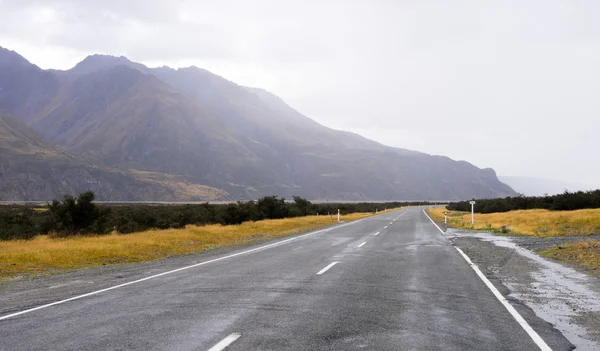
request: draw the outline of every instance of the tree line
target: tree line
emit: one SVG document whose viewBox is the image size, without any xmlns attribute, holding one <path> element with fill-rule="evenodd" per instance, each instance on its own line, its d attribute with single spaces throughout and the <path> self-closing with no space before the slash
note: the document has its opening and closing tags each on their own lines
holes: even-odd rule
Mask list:
<svg viewBox="0 0 600 351">
<path fill-rule="evenodd" d="M 591 191 L 583 191 L 571 192 L 565 191 L 564 193 L 550 196 L 539 196 L 535 197 L 521 196 L 493 199 L 484 199 L 476 200 L 475 212 L 480 213 L 506 212 L 514 210 L 539 209 L 547 209 L 553 211 L 563 211 L 596 208 L 600 208 L 600 190 L 593 190 Z M 447 207 L 449 210 L 462 211 L 471 211 L 471 206 L 468 200 L 449 204 Z"/>
<path fill-rule="evenodd" d="M 229 225 L 240 224 L 247 221 L 257 221 L 265 219 L 278 219 L 320 214 L 336 216 L 339 208 L 341 214 L 360 212 L 367 212 L 417 204 L 409 202 L 367 203 L 313 203 L 295 195 L 292 202 L 286 202 L 284 198 L 273 196 L 263 197 L 256 201 L 240 202 L 228 204 L 168 204 L 164 205 L 142 204 L 95 204 L 93 192 L 85 192 L 75 196 L 66 195 L 61 201 L 55 200 L 46 206 L 38 207 L 19 205 L 8 205 L 0 206 L 0 240 L 23 239 L 30 239 L 42 233 L 60 237 L 76 235 L 100 235 L 114 232 L 124 234 L 153 229 L 181 228 L 189 224 L 198 225 L 216 224 Z"/>
</svg>

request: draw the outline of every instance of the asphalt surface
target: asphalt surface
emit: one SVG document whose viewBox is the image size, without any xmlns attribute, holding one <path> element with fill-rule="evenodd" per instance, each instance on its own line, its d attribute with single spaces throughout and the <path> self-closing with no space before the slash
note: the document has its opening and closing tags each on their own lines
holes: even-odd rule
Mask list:
<svg viewBox="0 0 600 351">
<path fill-rule="evenodd" d="M 217 256 L 207 257 L 202 265 L 9 318 L 0 321 L 0 350 L 206 350 L 232 342 L 225 350 L 537 350 L 537 346 L 446 238 L 423 213 L 421 208 L 410 208 L 373 217 L 281 243 L 246 253 L 244 248 L 223 254 L 224 259 L 213 261 Z M 553 349 L 565 339 L 551 326 L 511 300 L 529 323 Z M 190 264 L 198 261 L 199 256 L 190 257 Z M 11 297 L 17 307 L 17 297 Z"/>
</svg>

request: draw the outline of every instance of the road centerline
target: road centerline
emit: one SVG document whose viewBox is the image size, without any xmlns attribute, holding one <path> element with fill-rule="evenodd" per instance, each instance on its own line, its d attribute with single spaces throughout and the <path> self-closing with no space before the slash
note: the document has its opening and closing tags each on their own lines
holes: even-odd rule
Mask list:
<svg viewBox="0 0 600 351">
<path fill-rule="evenodd" d="M 360 248 L 366 244 L 366 242 L 362 242 L 362 243 L 358 245 L 358 248 Z"/>
<path fill-rule="evenodd" d="M 332 227 L 319 230 L 269 244 L 223 256 L 190 265 L 167 271 L 135 280 L 101 289 L 87 293 L 45 304 L 5 315 L 0 316 L 0 321 L 6 320 L 18 316 L 40 310 L 74 301 L 110 291 L 168 275 L 202 266 L 240 256 L 272 248 L 313 236 L 335 229 L 343 228 L 347 226 L 351 226 L 370 218 L 369 217 Z"/>
<path fill-rule="evenodd" d="M 339 261 L 335 261 L 331 263 L 318 272 L 317 271 L 317 275 L 321 275 L 323 274 L 335 265 L 339 263 Z"/>
<path fill-rule="evenodd" d="M 376 236 L 381 232 L 377 232 L 373 234 L 375 235 Z"/>
<path fill-rule="evenodd" d="M 242 335 L 239 333 L 233 333 L 228 336 L 212 347 L 207 351 L 221 351 L 223 350 L 238 339 Z"/>
</svg>

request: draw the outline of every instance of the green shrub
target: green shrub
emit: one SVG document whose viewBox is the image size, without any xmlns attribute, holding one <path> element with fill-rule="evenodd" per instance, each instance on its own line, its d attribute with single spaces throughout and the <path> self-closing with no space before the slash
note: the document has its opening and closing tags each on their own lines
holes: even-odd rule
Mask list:
<svg viewBox="0 0 600 351">
<path fill-rule="evenodd" d="M 50 204 L 49 209 L 53 219 L 53 225 L 50 229 L 58 236 L 66 236 L 78 234 L 86 234 L 90 233 L 99 234 L 104 234 L 110 232 L 109 219 L 110 209 L 106 207 L 99 207 L 92 203 L 94 199 L 94 193 L 90 191 L 82 193 L 76 198 L 68 195 L 64 197 L 62 202 L 55 200 Z"/>
<path fill-rule="evenodd" d="M 534 197 L 520 196 L 495 199 L 483 199 L 477 200 L 475 207 L 475 212 L 480 213 L 506 212 L 514 210 L 539 209 L 546 209 L 554 211 L 563 211 L 596 208 L 600 208 L 600 190 L 592 190 L 594 191 L 563 192 L 565 193 L 550 196 Z M 448 210 L 461 211 L 471 211 L 471 206 L 467 200 L 448 204 Z"/>
</svg>

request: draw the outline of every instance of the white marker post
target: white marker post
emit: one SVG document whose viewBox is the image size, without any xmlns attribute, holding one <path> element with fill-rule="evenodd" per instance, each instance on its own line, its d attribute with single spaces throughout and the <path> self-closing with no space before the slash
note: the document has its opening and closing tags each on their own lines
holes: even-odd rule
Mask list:
<svg viewBox="0 0 600 351">
<path fill-rule="evenodd" d="M 445 218 L 445 224 L 447 224 L 447 211 L 444 212 Z"/>
<path fill-rule="evenodd" d="M 340 211 L 338 208 L 338 222 L 340 222 Z"/>
<path fill-rule="evenodd" d="M 470 201 L 471 206 L 472 218 L 472 225 L 474 225 L 474 206 L 476 202 L 474 201 Z"/>
</svg>

